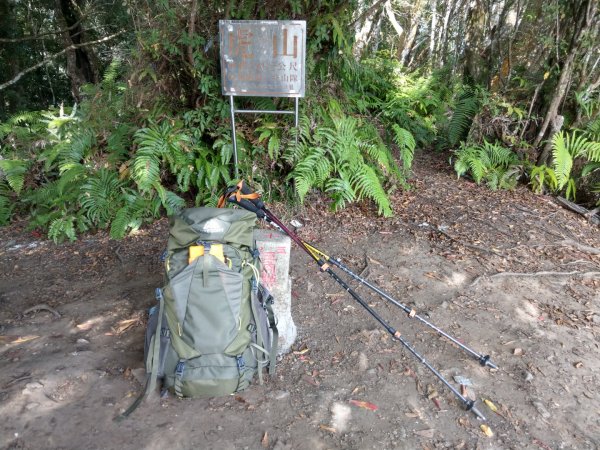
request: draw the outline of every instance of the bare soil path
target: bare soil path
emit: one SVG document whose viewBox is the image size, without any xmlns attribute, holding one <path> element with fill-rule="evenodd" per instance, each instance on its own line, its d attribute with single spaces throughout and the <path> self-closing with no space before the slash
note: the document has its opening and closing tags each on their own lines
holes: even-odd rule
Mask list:
<svg viewBox="0 0 600 450">
<path fill-rule="evenodd" d="M 0 231 L 0 447 L 10 449 L 439 449 L 600 449 L 600 236 L 598 228 L 556 204 L 550 197 L 535 196 L 523 187 L 511 192 L 494 192 L 455 177 L 441 157 L 424 153 L 415 164 L 414 190 L 394 195 L 395 218 L 382 220 L 364 205 L 333 214 L 317 199 L 304 208 L 286 212 L 276 204 L 271 209 L 285 220 L 296 219 L 306 225 L 298 231 L 302 238 L 327 251 L 446 331 L 481 353 L 490 354 L 500 370 L 488 369 L 393 306 L 351 283 L 453 384 L 456 376 L 469 379 L 465 394 L 476 400 L 493 435 L 488 437 L 472 414 L 464 411 L 446 388 L 421 364 L 380 328 L 370 316 L 298 249 L 292 250 L 293 315 L 300 332 L 293 351 L 279 359 L 277 377 L 233 397 L 207 399 L 154 398 L 141 406 L 130 419 L 118 424 L 112 419 L 127 407 L 141 390 L 144 318 L 163 276 L 159 257 L 168 239 L 166 219 L 119 243 L 100 233 L 58 247 L 15 225 Z M 481 399 L 489 400 L 498 410 L 494 413 Z"/>
</svg>

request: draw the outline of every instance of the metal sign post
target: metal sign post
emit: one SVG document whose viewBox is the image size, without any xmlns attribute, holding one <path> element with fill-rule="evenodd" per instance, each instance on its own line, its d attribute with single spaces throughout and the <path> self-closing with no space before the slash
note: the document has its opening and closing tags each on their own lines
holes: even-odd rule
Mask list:
<svg viewBox="0 0 600 450">
<path fill-rule="evenodd" d="M 235 113 L 255 114 L 293 114 L 295 118 L 295 127 L 298 128 L 298 99 L 305 96 L 305 67 L 306 21 L 259 21 L 221 20 L 219 24 L 220 38 L 222 95 L 229 96 L 234 156 L 234 167 L 235 177 L 238 178 L 238 164 Z M 294 97 L 294 111 L 284 110 L 255 110 L 235 109 L 234 96 Z"/>
</svg>

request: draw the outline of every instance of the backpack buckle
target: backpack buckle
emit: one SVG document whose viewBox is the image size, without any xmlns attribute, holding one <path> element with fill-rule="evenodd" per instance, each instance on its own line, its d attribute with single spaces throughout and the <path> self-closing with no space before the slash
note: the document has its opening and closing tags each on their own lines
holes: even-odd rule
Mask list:
<svg viewBox="0 0 600 450">
<path fill-rule="evenodd" d="M 182 378 L 185 366 L 185 362 L 184 360 L 180 360 L 177 364 L 175 371 L 175 373 L 176 377 L 180 379 Z"/>
<path fill-rule="evenodd" d="M 168 254 L 168 250 L 164 250 L 161 254 L 159 258 L 162 263 L 163 263 L 167 260 Z"/>
<path fill-rule="evenodd" d="M 245 367 L 245 361 L 242 355 L 238 355 L 237 357 L 236 355 L 236 359 L 238 370 L 242 371 Z"/>
<path fill-rule="evenodd" d="M 197 245 L 205 247 L 204 248 L 204 254 L 207 255 L 210 253 L 211 245 L 211 243 L 206 241 L 199 240 L 195 242 Z"/>
</svg>

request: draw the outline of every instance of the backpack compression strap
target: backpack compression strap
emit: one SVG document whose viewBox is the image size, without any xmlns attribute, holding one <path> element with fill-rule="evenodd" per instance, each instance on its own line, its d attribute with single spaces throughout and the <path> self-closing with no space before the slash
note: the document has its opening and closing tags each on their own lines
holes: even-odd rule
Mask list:
<svg viewBox="0 0 600 450">
<path fill-rule="evenodd" d="M 156 389 L 158 375 L 160 351 L 160 339 L 162 327 L 162 321 L 164 309 L 164 298 L 161 288 L 156 288 L 156 297 L 159 303 L 158 319 L 155 332 L 153 337 L 150 351 L 148 356 L 147 365 L 151 372 L 147 374 L 145 386 L 143 390 L 135 401 L 121 414 L 113 419 L 117 422 L 120 422 L 127 418 L 132 413 L 133 413 L 145 398 Z"/>
</svg>

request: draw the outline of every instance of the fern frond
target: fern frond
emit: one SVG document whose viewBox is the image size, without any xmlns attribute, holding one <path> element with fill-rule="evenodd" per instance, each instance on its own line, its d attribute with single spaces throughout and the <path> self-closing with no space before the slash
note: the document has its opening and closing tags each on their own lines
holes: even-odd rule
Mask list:
<svg viewBox="0 0 600 450">
<path fill-rule="evenodd" d="M 165 209 L 168 215 L 174 215 L 180 210 L 185 207 L 185 201 L 174 193 L 166 189 L 158 183 L 153 186 L 156 191 L 161 201 L 162 205 Z"/>
<path fill-rule="evenodd" d="M 79 199 L 82 209 L 92 224 L 96 225 L 101 228 L 105 228 L 114 216 L 116 210 L 122 202 L 120 195 L 122 182 L 119 180 L 117 172 L 103 168 L 89 178 L 81 188 L 82 193 Z"/>
<path fill-rule="evenodd" d="M 416 143 L 412 133 L 396 124 L 392 124 L 392 129 L 394 133 L 394 137 L 393 138 L 400 151 L 400 155 L 402 160 L 405 173 L 411 169 L 415 151 Z"/>
<path fill-rule="evenodd" d="M 458 98 L 451 118 L 448 127 L 448 140 L 450 145 L 453 146 L 466 136 L 471 126 L 473 118 L 477 113 L 479 109 L 479 101 L 474 90 L 465 90 Z"/>
<path fill-rule="evenodd" d="M 10 221 L 14 207 L 14 205 L 9 198 L 3 195 L 0 195 L 0 226 L 7 225 Z"/>
<path fill-rule="evenodd" d="M 393 213 L 387 196 L 375 171 L 370 166 L 363 165 L 359 171 L 350 180 L 359 198 L 369 198 L 375 202 L 378 207 L 378 213 L 386 217 L 391 217 Z"/>
<path fill-rule="evenodd" d="M 568 144 L 563 131 L 557 133 L 552 137 L 552 141 L 553 169 L 555 172 L 558 184 L 557 188 L 560 190 L 566 185 L 570 177 L 571 171 L 573 164 L 573 158 L 569 149 Z"/>
<path fill-rule="evenodd" d="M 72 242 L 76 240 L 75 225 L 74 227 L 75 217 L 73 216 L 67 216 L 58 218 L 52 221 L 48 230 L 48 237 L 56 243 L 62 242 L 64 238 L 68 238 Z"/>
<path fill-rule="evenodd" d="M 346 204 L 354 202 L 357 198 L 356 194 L 349 180 L 344 177 L 341 178 L 334 178 L 329 180 L 326 185 L 325 191 L 329 193 L 333 201 L 332 208 L 335 211 L 345 208 Z"/>
<path fill-rule="evenodd" d="M 138 150 L 134 158 L 132 172 L 132 176 L 138 187 L 142 192 L 149 191 L 153 185 L 160 182 L 160 162 L 158 158 L 158 154 L 151 148 L 143 148 Z"/>
<path fill-rule="evenodd" d="M 125 205 L 117 211 L 113 220 L 112 221 L 110 229 L 110 237 L 113 239 L 120 239 L 124 238 L 127 233 L 127 230 L 130 228 L 132 221 L 131 209 L 129 205 Z"/>
<path fill-rule="evenodd" d="M 0 159 L 0 177 L 3 175 L 11 188 L 19 195 L 23 188 L 25 179 L 25 175 L 27 172 L 28 166 L 28 162 L 26 161 L 15 159 Z"/>
<path fill-rule="evenodd" d="M 74 163 L 67 168 L 61 173 L 60 178 L 56 181 L 56 185 L 57 193 L 61 198 L 67 191 L 72 190 L 75 185 L 79 185 L 84 178 L 86 174 L 86 169 L 83 165 L 78 163 Z"/>
</svg>

